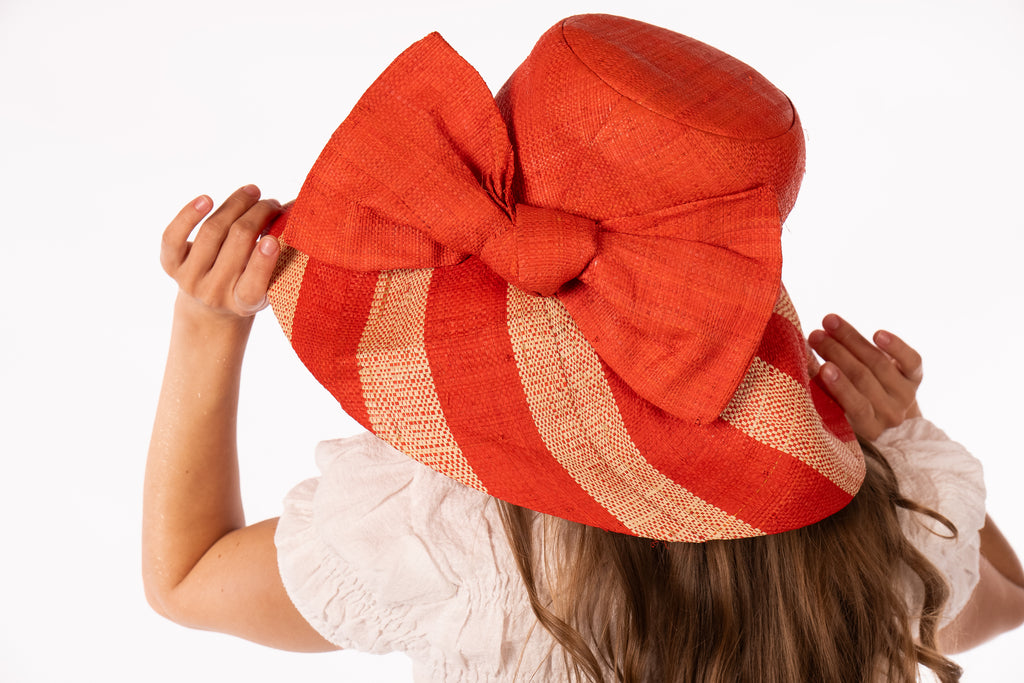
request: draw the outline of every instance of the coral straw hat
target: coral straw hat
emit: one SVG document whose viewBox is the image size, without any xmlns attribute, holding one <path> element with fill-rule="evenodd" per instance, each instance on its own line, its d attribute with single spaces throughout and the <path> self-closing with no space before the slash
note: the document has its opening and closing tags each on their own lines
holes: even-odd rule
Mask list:
<svg viewBox="0 0 1024 683">
<path fill-rule="evenodd" d="M 813 523 L 848 504 L 864 477 L 864 459 L 841 409 L 808 378 L 802 331 L 781 282 L 780 226 L 795 201 L 804 166 L 803 136 L 789 99 L 753 69 L 716 49 L 671 31 L 619 17 L 586 15 L 568 18 L 547 31 L 495 98 L 477 73 L 436 33 L 404 51 L 368 89 L 321 153 L 292 208 L 272 228 L 284 247 L 269 298 L 298 356 L 352 417 L 396 449 L 467 486 L 530 509 L 608 530 L 668 541 L 699 541 L 777 533 Z"/>
</svg>

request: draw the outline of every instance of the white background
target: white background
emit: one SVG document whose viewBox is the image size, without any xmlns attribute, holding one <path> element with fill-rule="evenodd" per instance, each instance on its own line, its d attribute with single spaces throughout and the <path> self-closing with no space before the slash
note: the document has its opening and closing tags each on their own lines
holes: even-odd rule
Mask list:
<svg viewBox="0 0 1024 683">
<path fill-rule="evenodd" d="M 547 27 L 569 14 L 591 11 L 625 14 L 692 35 L 751 63 L 790 96 L 801 115 L 808 137 L 808 170 L 800 200 L 787 225 L 785 279 L 808 332 L 826 311 L 837 311 L 869 331 L 886 326 L 916 344 L 927 360 L 921 403 L 927 415 L 976 452 L 986 465 L 991 512 L 1020 551 L 1024 549 L 1024 516 L 1020 511 L 1023 450 L 1015 433 L 1022 418 L 1021 289 L 1024 41 L 1024 6 L 1018 0 L 963 2 L 611 2 L 330 2 L 313 0 L 167 3 L 0 0 L 0 195 L 3 199 L 0 281 L 0 517 L 0 681 L 408 681 L 411 669 L 399 655 L 381 659 L 354 653 L 307 655 L 281 653 L 215 634 L 189 631 L 159 619 L 145 604 L 139 573 L 139 528 L 144 458 L 162 370 L 175 288 L 157 266 L 159 232 L 179 207 L 202 192 L 219 200 L 249 181 L 282 200 L 293 197 L 323 144 L 365 88 L 401 49 L 436 29 L 497 89 Z M 293 484 L 315 473 L 311 450 L 317 440 L 353 432 L 354 426 L 296 360 L 270 315 L 256 323 L 243 381 L 240 433 L 245 500 L 250 521 L 278 515 L 280 499 Z M 1021 630 L 959 658 L 970 682 L 1020 680 Z"/>
</svg>

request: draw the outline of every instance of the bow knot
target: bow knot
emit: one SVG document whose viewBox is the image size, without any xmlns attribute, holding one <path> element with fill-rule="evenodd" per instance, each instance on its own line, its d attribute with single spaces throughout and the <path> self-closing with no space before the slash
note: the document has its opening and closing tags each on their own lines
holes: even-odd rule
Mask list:
<svg viewBox="0 0 1024 683">
<path fill-rule="evenodd" d="M 555 294 L 565 283 L 579 276 L 597 253 L 597 225 L 590 219 L 553 209 L 517 204 L 514 217 L 506 228 L 495 233 L 484 244 L 478 256 L 493 270 L 504 279 L 523 291 L 548 296 Z"/>
</svg>

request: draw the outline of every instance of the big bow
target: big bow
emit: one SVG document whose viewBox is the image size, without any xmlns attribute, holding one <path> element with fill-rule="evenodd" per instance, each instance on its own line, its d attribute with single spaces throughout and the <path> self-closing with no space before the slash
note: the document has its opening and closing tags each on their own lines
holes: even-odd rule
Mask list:
<svg viewBox="0 0 1024 683">
<path fill-rule="evenodd" d="M 365 93 L 322 151 L 287 217 L 282 238 L 293 247 L 327 264 L 362 271 L 453 266 L 469 258 L 480 258 L 501 278 L 526 292 L 558 298 L 607 367 L 637 393 L 664 411 L 688 421 L 712 421 L 721 413 L 741 381 L 760 342 L 779 291 L 781 265 L 779 208 L 773 191 L 766 187 L 626 217 L 577 216 L 549 207 L 518 204 L 514 195 L 516 164 L 509 131 L 483 79 L 437 34 L 432 34 L 401 54 Z M 566 183 L 572 180 L 572 168 L 565 169 Z"/>
</svg>

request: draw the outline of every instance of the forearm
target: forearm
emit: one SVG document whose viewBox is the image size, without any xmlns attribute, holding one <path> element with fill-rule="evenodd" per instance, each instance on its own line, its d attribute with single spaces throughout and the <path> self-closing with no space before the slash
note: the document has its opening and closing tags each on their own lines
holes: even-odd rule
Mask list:
<svg viewBox="0 0 1024 683">
<path fill-rule="evenodd" d="M 1019 559 L 1008 541 L 1003 535 L 990 516 L 986 515 L 985 524 L 980 531 L 980 549 L 981 553 L 1001 575 L 1019 588 L 1024 589 L 1024 570 Z"/>
<path fill-rule="evenodd" d="M 213 544 L 230 531 L 245 526 L 240 494 L 236 446 L 236 420 L 241 364 L 253 318 L 222 317 L 204 310 L 185 294 L 179 294 L 175 309 L 170 348 L 147 461 L 144 490 L 143 531 L 143 573 L 147 596 L 155 609 L 166 614 L 174 590 Z"/>
<path fill-rule="evenodd" d="M 1020 562 L 1012 548 L 990 517 L 986 516 L 985 525 L 980 531 L 979 581 L 966 605 L 953 621 L 946 625 L 939 634 L 940 645 L 943 651 L 950 653 L 962 652 L 977 646 L 1024 623 L 1024 574 Z"/>
</svg>

